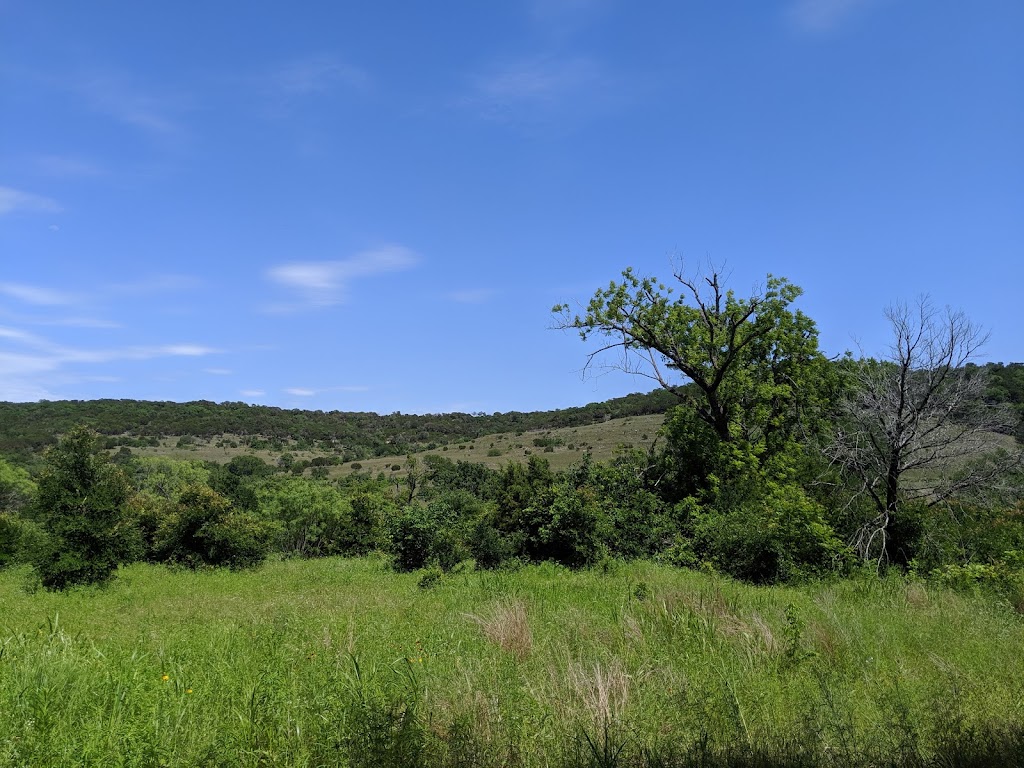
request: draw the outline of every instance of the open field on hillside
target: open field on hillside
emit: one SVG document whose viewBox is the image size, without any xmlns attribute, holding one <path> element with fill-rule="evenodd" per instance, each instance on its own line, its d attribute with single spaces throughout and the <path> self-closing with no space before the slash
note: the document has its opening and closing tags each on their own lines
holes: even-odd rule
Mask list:
<svg viewBox="0 0 1024 768">
<path fill-rule="evenodd" d="M 548 460 L 553 470 L 558 471 L 568 468 L 589 452 L 596 461 L 605 462 L 610 461 L 621 446 L 648 447 L 655 438 L 665 418 L 662 414 L 613 419 L 597 424 L 514 433 L 510 432 L 492 435 L 465 442 L 451 444 L 413 454 L 417 459 L 431 453 L 441 455 L 454 461 L 469 461 L 484 464 L 492 468 L 499 468 L 511 462 L 524 462 L 533 454 Z M 361 460 L 362 471 L 389 471 L 394 464 L 405 462 L 403 455 Z M 342 471 L 352 471 L 350 464 Z"/>
<path fill-rule="evenodd" d="M 664 414 L 625 417 L 589 425 L 518 432 L 509 432 L 443 445 L 413 454 L 419 458 L 433 452 L 455 461 L 462 460 L 482 463 L 493 468 L 503 466 L 511 461 L 524 461 L 531 455 L 538 455 L 548 460 L 554 470 L 565 469 L 580 459 L 589 451 L 597 461 L 609 461 L 620 446 L 646 447 L 654 440 L 664 420 Z M 176 459 L 209 460 L 223 463 L 238 455 L 253 454 L 270 464 L 276 464 L 286 450 L 296 461 L 332 455 L 317 451 L 300 450 L 293 444 L 284 444 L 281 450 L 254 450 L 246 446 L 238 436 L 223 435 L 211 439 L 191 438 L 179 447 L 179 436 L 164 438 L 158 447 L 132 448 L 133 454 L 140 456 L 164 456 Z M 405 454 L 364 459 L 329 468 L 329 477 L 339 477 L 354 471 L 352 464 L 358 464 L 361 472 L 391 472 L 394 465 L 400 465 L 399 474 L 405 474 Z"/>
<path fill-rule="evenodd" d="M 939 765 L 1014 765 L 1024 744 L 1024 622 L 1005 607 L 903 580 L 868 578 L 794 588 L 757 588 L 699 573 L 640 563 L 574 573 L 549 565 L 495 573 L 466 572 L 449 575 L 429 589 L 418 586 L 421 574 L 393 574 L 382 559 L 271 562 L 257 572 L 184 572 L 146 565 L 130 566 L 106 589 L 26 594 L 23 571 L 0 572 L 0 766 L 232 766 Z"/>
</svg>

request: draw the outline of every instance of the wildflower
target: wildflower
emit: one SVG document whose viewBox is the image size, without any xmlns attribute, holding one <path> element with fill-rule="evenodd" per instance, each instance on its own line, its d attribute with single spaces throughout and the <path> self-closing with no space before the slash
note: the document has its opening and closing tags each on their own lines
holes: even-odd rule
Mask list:
<svg viewBox="0 0 1024 768">
<path fill-rule="evenodd" d="M 164 682 L 168 682 L 169 680 L 170 679 L 168 674 L 163 674 L 161 678 L 162 681 Z"/>
<path fill-rule="evenodd" d="M 186 694 L 191 694 L 193 693 L 193 689 L 191 688 L 187 688 L 185 691 Z"/>
</svg>

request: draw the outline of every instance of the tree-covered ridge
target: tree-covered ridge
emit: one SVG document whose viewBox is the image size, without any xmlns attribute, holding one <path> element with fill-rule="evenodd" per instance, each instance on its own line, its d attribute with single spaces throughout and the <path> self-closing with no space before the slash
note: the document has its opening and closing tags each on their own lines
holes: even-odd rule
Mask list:
<svg viewBox="0 0 1024 768">
<path fill-rule="evenodd" d="M 286 409 L 235 402 L 217 403 L 206 401 L 182 403 L 129 400 L 47 401 L 32 403 L 0 403 L 0 454 L 32 453 L 55 442 L 57 436 L 65 433 L 78 424 L 87 424 L 101 435 L 137 438 L 182 435 L 205 437 L 226 434 L 323 443 L 327 449 L 342 449 L 354 457 L 402 454 L 446 443 L 502 432 L 585 425 L 605 419 L 665 412 L 678 401 L 668 392 L 657 390 L 647 394 L 633 394 L 604 402 L 554 411 L 481 414 L 456 413 L 420 415 Z"/>
</svg>

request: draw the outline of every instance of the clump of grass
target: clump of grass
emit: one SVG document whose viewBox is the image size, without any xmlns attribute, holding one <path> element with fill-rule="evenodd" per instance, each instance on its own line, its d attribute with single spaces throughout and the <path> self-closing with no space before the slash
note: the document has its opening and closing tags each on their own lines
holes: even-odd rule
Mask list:
<svg viewBox="0 0 1024 768">
<path fill-rule="evenodd" d="M 592 666 L 570 661 L 567 671 L 567 683 L 575 698 L 581 702 L 594 724 L 600 729 L 604 729 L 610 724 L 619 721 L 625 710 L 628 699 L 631 679 L 625 670 L 620 659 L 615 658 L 606 664 L 595 662 Z"/>
<path fill-rule="evenodd" d="M 496 603 L 485 615 L 467 615 L 471 620 L 480 626 L 486 638 L 520 662 L 524 661 L 529 655 L 533 647 L 533 635 L 527 619 L 525 607 L 521 601 L 516 601 Z"/>
</svg>

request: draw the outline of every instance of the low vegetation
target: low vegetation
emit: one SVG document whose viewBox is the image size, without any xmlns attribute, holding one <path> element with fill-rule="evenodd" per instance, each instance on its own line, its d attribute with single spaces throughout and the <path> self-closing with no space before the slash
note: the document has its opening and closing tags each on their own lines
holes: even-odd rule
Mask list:
<svg viewBox="0 0 1024 768">
<path fill-rule="evenodd" d="M 965 317 L 927 304 L 889 309 L 895 339 L 889 359 L 824 358 L 813 321 L 791 306 L 801 289 L 769 275 L 765 291 L 740 299 L 714 273 L 696 278 L 676 273 L 681 295 L 627 270 L 576 316 L 556 306 L 561 325 L 605 342 L 588 360 L 613 349 L 617 366 L 655 379 L 664 391 L 555 413 L 428 417 L 289 413 L 230 404 L 6 404 L 8 460 L 0 459 L 0 601 L 8 625 L 0 625 L 0 699 L 14 715 L 0 730 L 0 765 L 107 764 L 140 765 L 1005 765 L 1023 750 L 1019 649 L 1024 623 L 1024 476 L 1020 443 L 1021 367 L 972 363 L 986 336 Z M 100 423 L 62 427 L 44 440 L 25 415 L 62 423 L 73 414 L 95 414 Z M 170 423 L 194 425 L 195 433 L 166 434 Z"/>
<path fill-rule="evenodd" d="M 128 567 L 108 588 L 26 594 L 23 569 L 0 575 L 0 765 L 437 766 L 1016 765 L 1024 751 L 1023 623 L 998 603 L 892 574 L 790 587 L 756 588 L 714 575 L 641 563 L 573 572 L 550 564 L 500 572 L 460 571 L 422 588 L 420 574 L 394 574 L 384 559 L 333 559 L 276 561 L 255 572 L 194 572 L 141 564 Z"/>
</svg>

